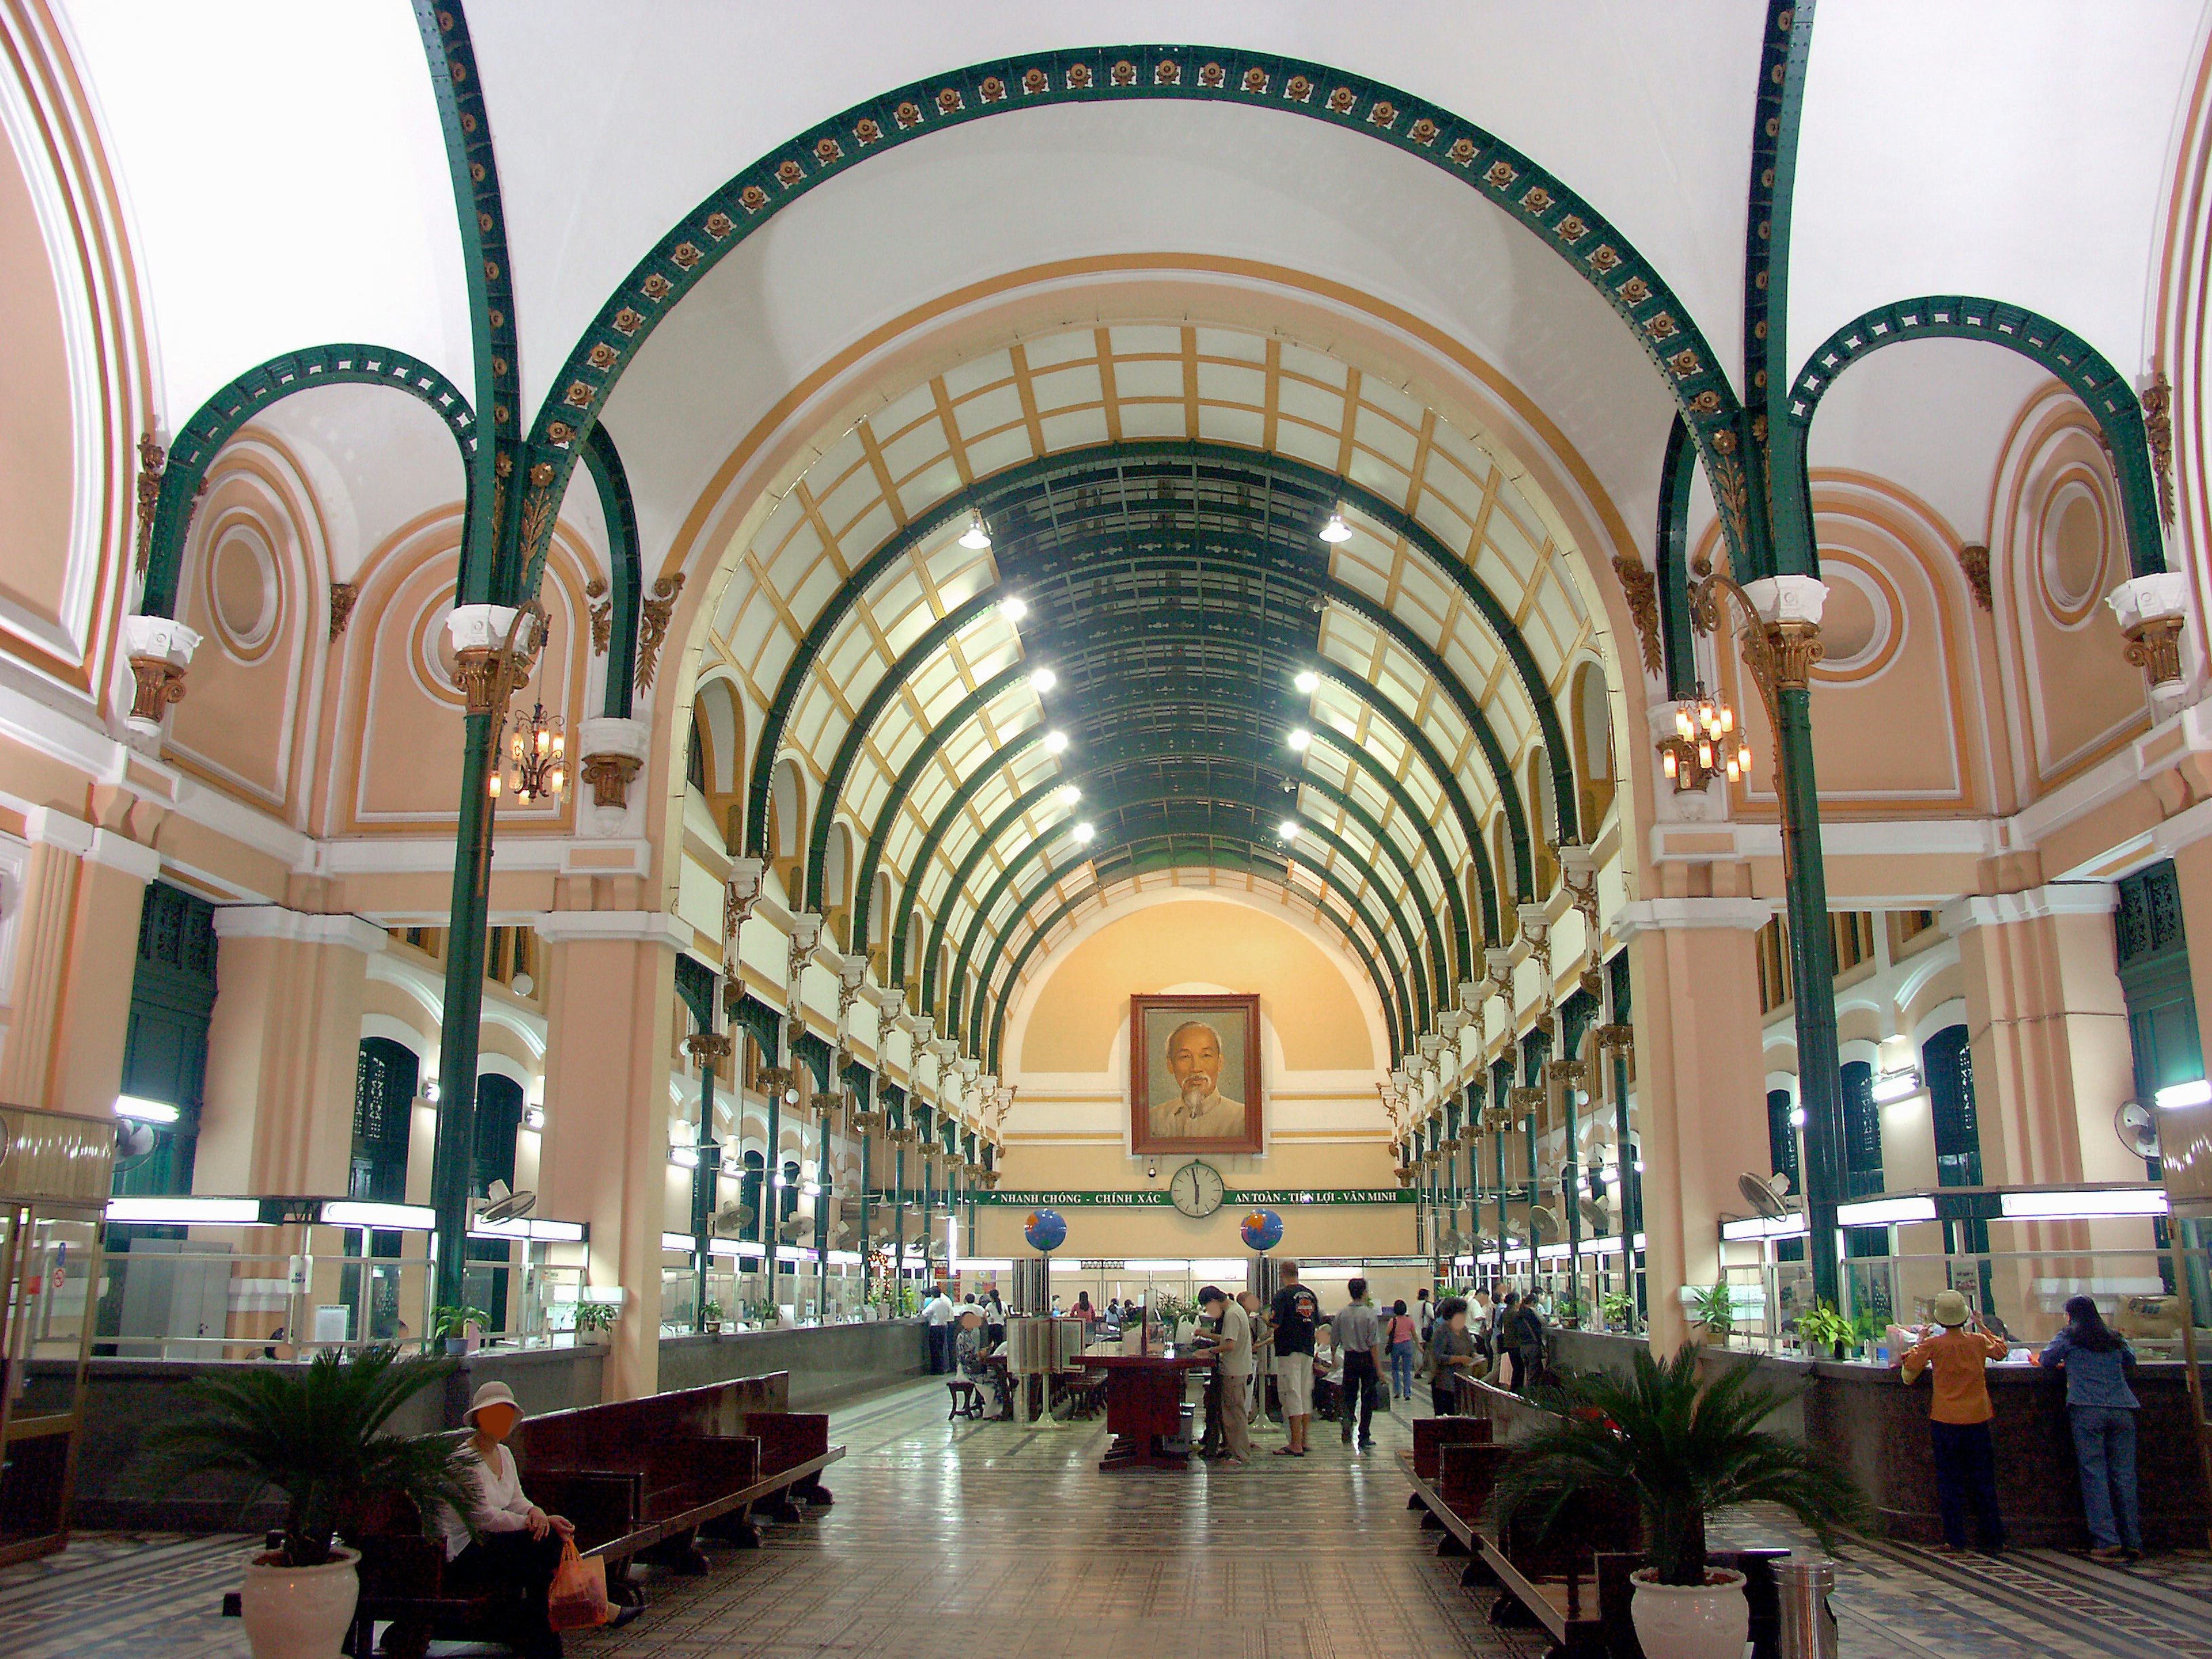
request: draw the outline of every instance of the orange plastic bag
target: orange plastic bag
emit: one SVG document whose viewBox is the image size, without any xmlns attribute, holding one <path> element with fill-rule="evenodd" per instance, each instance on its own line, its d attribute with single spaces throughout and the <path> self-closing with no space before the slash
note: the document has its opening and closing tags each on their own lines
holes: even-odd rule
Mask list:
<svg viewBox="0 0 2212 1659">
<path fill-rule="evenodd" d="M 581 1558 L 572 1538 L 564 1541 L 563 1555 L 549 1589 L 549 1623 L 555 1632 L 606 1624 L 613 1613 L 605 1589 L 605 1565 L 603 1559 Z"/>
</svg>

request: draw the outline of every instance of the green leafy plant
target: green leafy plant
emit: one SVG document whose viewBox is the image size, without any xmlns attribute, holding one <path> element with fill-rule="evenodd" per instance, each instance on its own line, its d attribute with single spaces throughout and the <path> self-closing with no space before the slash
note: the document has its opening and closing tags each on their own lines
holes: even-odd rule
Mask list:
<svg viewBox="0 0 2212 1659">
<path fill-rule="evenodd" d="M 763 1328 L 772 1327 L 781 1323 L 781 1310 L 772 1299 L 763 1297 L 748 1305 L 745 1316 L 750 1323 Z"/>
<path fill-rule="evenodd" d="M 1542 1395 L 1542 1401 L 1564 1413 L 1554 1425 L 1520 1444 L 1501 1478 L 1494 1502 L 1502 1518 L 1528 1509 L 1547 1528 L 1573 1494 L 1587 1488 L 1633 1492 L 1641 1510 L 1648 1561 L 1662 1584 L 1698 1585 L 1705 1581 L 1707 1521 L 1722 1510 L 1752 1503 L 1775 1503 L 1790 1510 L 1833 1551 L 1841 1531 L 1863 1521 L 1866 1500 L 1846 1473 L 1820 1454 L 1759 1426 L 1791 1397 L 1756 1382 L 1750 1368 L 1730 1368 L 1708 1387 L 1700 1385 L 1697 1348 L 1686 1343 L 1665 1365 L 1638 1351 L 1631 1378 L 1593 1372 Z"/>
<path fill-rule="evenodd" d="M 432 1339 L 458 1340 L 466 1336 L 471 1325 L 480 1331 L 489 1330 L 492 1323 L 492 1316 L 486 1310 L 465 1304 L 457 1304 L 438 1309 L 432 1316 L 430 1323 Z"/>
<path fill-rule="evenodd" d="M 1851 1335 L 1848 1340 L 1870 1347 L 1879 1343 L 1886 1334 L 1888 1319 L 1887 1310 L 1869 1307 L 1857 1310 L 1851 1321 Z"/>
<path fill-rule="evenodd" d="M 1555 1299 L 1553 1304 L 1553 1317 L 1556 1322 L 1565 1325 L 1578 1324 L 1583 1312 L 1582 1304 L 1577 1297 L 1570 1295 L 1562 1295 Z"/>
<path fill-rule="evenodd" d="M 698 1312 L 699 1322 L 703 1324 L 711 1323 L 719 1324 L 724 1317 L 724 1311 L 718 1300 L 709 1297 L 701 1304 Z"/>
<path fill-rule="evenodd" d="M 1692 1306 L 1697 1317 L 1714 1336 L 1723 1341 L 1732 1334 L 1735 1322 L 1734 1307 L 1729 1287 L 1724 1282 L 1694 1291 Z"/>
<path fill-rule="evenodd" d="M 1801 1340 L 1809 1348 L 1832 1350 L 1834 1344 L 1851 1342 L 1856 1339 L 1855 1325 L 1826 1301 L 1816 1301 L 1812 1308 L 1798 1316 L 1796 1322 Z"/>
<path fill-rule="evenodd" d="M 1200 1317 L 1200 1309 L 1194 1302 L 1188 1302 L 1170 1293 L 1162 1291 L 1154 1293 L 1152 1301 L 1153 1309 L 1163 1325 L 1172 1330 L 1186 1321 L 1194 1321 Z"/>
<path fill-rule="evenodd" d="M 280 1565 L 296 1569 L 324 1565 L 331 1559 L 333 1540 L 360 1499 L 371 1494 L 392 1493 L 411 1500 L 426 1521 L 442 1505 L 465 1514 L 476 1500 L 471 1467 L 459 1439 L 443 1435 L 412 1437 L 386 1432 L 385 1425 L 403 1404 L 453 1373 L 452 1360 L 401 1357 L 398 1347 L 380 1346 L 348 1358 L 326 1350 L 305 1366 L 258 1365 L 198 1376 L 183 1386 L 191 1413 L 155 1431 L 149 1443 L 179 1476 L 216 1473 L 244 1476 L 254 1483 L 252 1497 L 272 1486 L 286 1492 L 288 1503 Z"/>
<path fill-rule="evenodd" d="M 1601 1305 L 1603 1316 L 1607 1325 L 1626 1331 L 1633 1331 L 1636 1321 L 1636 1303 L 1633 1295 L 1624 1291 L 1608 1292 L 1603 1297 Z"/>
<path fill-rule="evenodd" d="M 611 1330 L 616 1322 L 618 1310 L 616 1304 L 596 1302 L 580 1302 L 575 1306 L 574 1328 L 579 1333 Z"/>
</svg>

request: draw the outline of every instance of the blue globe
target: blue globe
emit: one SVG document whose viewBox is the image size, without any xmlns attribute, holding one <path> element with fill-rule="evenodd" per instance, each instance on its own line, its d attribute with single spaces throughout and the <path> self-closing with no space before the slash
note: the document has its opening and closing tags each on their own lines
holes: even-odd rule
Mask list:
<svg viewBox="0 0 2212 1659">
<path fill-rule="evenodd" d="M 1280 1217 L 1270 1210 L 1260 1209 L 1248 1214 L 1242 1223 L 1241 1232 L 1244 1243 L 1254 1251 L 1264 1253 L 1279 1244 L 1284 1236 L 1284 1224 Z"/>
<path fill-rule="evenodd" d="M 1058 1212 L 1050 1209 L 1042 1209 L 1030 1213 L 1026 1222 L 1024 1237 L 1031 1247 L 1041 1251 L 1051 1251 L 1064 1243 L 1066 1237 L 1066 1223 Z"/>
</svg>

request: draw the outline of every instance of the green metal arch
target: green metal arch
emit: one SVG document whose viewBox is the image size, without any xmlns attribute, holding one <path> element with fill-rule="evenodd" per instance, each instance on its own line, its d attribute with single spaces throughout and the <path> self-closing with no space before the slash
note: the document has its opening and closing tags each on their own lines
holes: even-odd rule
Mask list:
<svg viewBox="0 0 2212 1659">
<path fill-rule="evenodd" d="M 635 266 L 574 347 L 536 417 L 531 440 L 563 466 L 575 441 L 600 415 L 613 388 L 652 331 L 721 258 L 817 185 L 892 149 L 941 130 L 1016 110 L 1062 104 L 1172 99 L 1226 102 L 1310 118 L 1378 141 L 1454 177 L 1536 235 L 1611 305 L 1655 367 L 1684 416 L 1697 426 L 1700 447 L 1735 424 L 1741 404 L 1696 320 L 1651 264 L 1590 204 L 1522 152 L 1454 112 L 1385 84 L 1306 60 L 1214 47 L 1133 46 L 1054 52 L 970 65 L 853 106 L 754 161 L 701 202 Z"/>
<path fill-rule="evenodd" d="M 895 777 L 866 844 L 856 877 L 853 930 L 854 938 L 865 940 L 872 917 L 873 881 L 900 811 L 925 771 L 951 736 L 1030 672 L 1029 665 L 1019 660 L 983 682 L 956 704 L 925 735 Z M 1047 728 L 1042 720 L 1013 735 L 957 787 L 951 807 L 956 812 L 1000 766 L 1043 738 Z M 896 965 L 902 939 L 894 939 L 890 961 Z M 934 833 L 926 842 L 925 853 L 934 850 Z"/>
<path fill-rule="evenodd" d="M 218 452 L 244 425 L 287 396 L 320 386 L 343 384 L 390 386 L 415 397 L 441 417 L 455 440 L 465 469 L 473 467 L 479 436 L 476 415 L 465 397 L 440 371 L 408 354 L 367 344 L 332 343 L 278 356 L 243 374 L 210 396 L 177 434 L 168 450 L 149 538 L 142 613 L 173 617 L 185 537 L 199 490 Z"/>
<path fill-rule="evenodd" d="M 626 473 L 611 433 L 604 423 L 597 423 L 583 442 L 583 459 L 598 492 L 607 532 L 611 580 L 608 659 L 602 714 L 607 717 L 629 718 L 631 714 L 642 574 L 639 534 L 634 501 Z"/>
<path fill-rule="evenodd" d="M 1808 430 L 1820 400 L 1839 374 L 1864 356 L 1889 345 L 1924 338 L 1971 339 L 2000 346 L 2027 357 L 2065 383 L 2090 410 L 2107 439 L 2123 498 L 2133 574 L 2153 574 L 2166 569 L 2160 513 L 2140 404 L 2128 380 L 2089 343 L 2049 319 L 2020 307 L 1967 296 L 1923 296 L 1875 308 L 1842 327 L 1811 354 L 1791 383 L 1786 421 L 1775 436 L 1784 464 L 1777 471 L 1796 493 L 1807 527 L 1812 524 L 1808 449 Z"/>
<path fill-rule="evenodd" d="M 957 1025 L 961 1018 L 957 992 L 985 921 L 1017 873 L 1047 848 L 1048 842 L 1042 837 L 1010 860 L 981 903 L 954 964 L 954 987 L 948 994 L 948 1025 Z M 1377 963 L 1362 946 L 1358 949 L 1379 985 L 1382 968 L 1387 966 L 1392 993 L 1382 997 L 1395 1050 L 1404 1053 L 1413 1030 L 1413 1002 L 1395 963 Z M 1285 863 L 1303 865 L 1341 900 L 1380 947 L 1386 945 L 1389 936 L 1339 878 L 1318 862 L 1290 848 L 1279 850 Z M 994 934 L 1001 939 L 1042 895 L 1048 892 L 1070 871 L 1102 855 L 1080 849 L 1022 896 Z M 981 1042 L 981 998 L 969 1016 L 970 1047 Z M 1141 838 L 1139 842 L 1173 842 L 1173 834 Z M 1256 857 L 1257 848 L 1247 841 L 1237 843 Z M 1223 842 L 1219 836 L 1207 836 L 1209 843 Z M 1358 945 L 1347 930 L 1346 941 Z"/>
<path fill-rule="evenodd" d="M 521 514 L 503 510 L 510 483 L 518 493 L 521 480 L 510 478 L 521 429 L 516 309 L 501 193 L 483 89 L 461 0 L 415 0 L 416 18 L 427 57 L 453 191 L 469 302 L 477 407 L 489 424 L 490 442 L 470 457 L 468 517 L 459 582 L 460 602 L 520 602 L 508 595 L 520 586 L 523 598 L 534 594 L 545 547 L 550 546 L 553 515 L 548 513 L 523 583 L 524 559 L 514 551 Z M 574 457 L 571 454 L 558 482 L 563 491 Z M 551 489 L 550 474 L 539 491 Z"/>
<path fill-rule="evenodd" d="M 1088 891 L 1073 895 L 1034 927 L 1021 948 L 1012 959 L 999 996 L 991 999 L 992 1012 L 986 1064 L 993 1071 L 1000 1068 L 1003 1029 L 1008 994 L 1031 956 L 1056 925 L 1091 894 Z M 1376 962 L 1359 940 L 1349 921 L 1328 908 L 1326 899 L 1334 888 L 1311 896 L 1317 914 L 1338 931 L 1369 975 L 1376 989 L 1394 1066 L 1404 1052 L 1395 1022 L 1392 992 Z M 1218 867 L 1240 868 L 1279 880 L 1276 872 L 1254 858 L 1241 866 L 1224 859 Z M 1018 909 L 1008 922 L 1009 928 L 1024 912 Z M 1049 890 L 1054 883 L 1048 881 L 1039 890 Z M 979 998 L 977 1013 L 981 1013 L 982 1000 Z"/>
<path fill-rule="evenodd" d="M 1663 662 L 1668 699 L 1680 701 L 1694 697 L 1698 679 L 1687 590 L 1687 517 L 1697 469 L 1697 453 L 1684 424 L 1677 418 L 1671 425 L 1662 460 L 1655 541 L 1657 595 L 1660 605 Z"/>
<path fill-rule="evenodd" d="M 806 848 L 805 909 L 820 911 L 829 836 L 848 777 L 865 741 L 885 708 L 921 665 L 970 623 L 998 603 L 1002 594 L 994 586 L 973 595 L 925 630 L 877 682 L 852 717 L 817 793 L 817 804 Z"/>
<path fill-rule="evenodd" d="M 1145 758 L 1138 755 L 1121 757 L 1076 773 L 1055 775 L 1016 799 L 982 831 L 952 875 L 946 889 L 948 896 L 964 892 L 978 863 L 996 841 L 1024 816 L 1069 783 L 1081 784 Z M 1425 939 L 1431 970 L 1424 972 L 1424 935 L 1408 921 L 1405 911 L 1391 895 L 1377 891 L 1405 943 L 1423 1025 L 1435 1004 L 1429 988 L 1432 973 L 1443 971 L 1450 958 L 1442 936 L 1433 930 L 1433 920 Z M 926 1010 L 937 1006 L 936 959 L 951 908 L 948 902 L 934 924 L 925 950 L 921 1003 Z M 1380 842 L 1389 846 L 1409 879 L 1410 896 L 1417 902 L 1425 897 L 1396 844 L 1380 833 L 1380 826 L 1347 796 L 1342 797 Z M 1350 862 L 1364 867 L 1366 861 L 1357 849 L 1322 825 L 1310 823 L 1306 830 L 1325 841 Z M 980 905 L 969 926 L 969 941 L 974 940 L 975 926 L 988 912 Z M 945 988 L 949 1000 L 957 994 L 960 971 L 956 965 L 953 987 Z M 1305 779 L 1307 787 L 1319 786 L 1341 796 L 1323 781 Z M 1237 802 L 1260 813 L 1260 802 Z M 957 1019 L 957 1007 L 947 1017 Z M 1133 800 L 1116 805 L 1142 804 Z"/>
<path fill-rule="evenodd" d="M 793 653 L 763 719 L 747 804 L 745 845 L 757 854 L 765 839 L 769 782 L 799 690 L 836 630 L 884 571 L 940 529 L 1020 489 L 1043 474 L 1073 470 L 1094 457 L 1199 460 L 1287 480 L 1342 499 L 1409 542 L 1468 599 L 1509 657 L 1535 712 L 1552 767 L 1556 820 L 1563 842 L 1574 841 L 1578 823 L 1571 755 L 1554 699 L 1510 611 L 1435 534 L 1373 490 L 1294 458 L 1206 441 L 1139 440 L 1076 447 L 1018 464 L 950 495 L 869 554 L 830 597 Z M 1509 763 L 1500 775 L 1525 891 L 1530 880 L 1526 820 Z M 1376 608 L 1324 573 L 1324 581 L 1359 603 L 1372 619 Z M 1492 742 L 1485 747 L 1494 761 L 1504 752 Z M 1443 666 L 1431 649 L 1425 660 Z M 1446 669 L 1440 683 L 1457 683 Z"/>
<path fill-rule="evenodd" d="M 1453 809 L 1477 875 L 1492 938 L 1496 937 L 1497 896 L 1479 822 L 1449 765 L 1416 722 L 1364 683 L 1327 659 L 1315 659 L 1315 672 L 1373 712 L 1404 741 L 1435 777 L 1440 794 Z M 1377 781 L 1430 842 L 1442 873 L 1449 868 L 1431 832 L 1425 812 L 1394 776 L 1359 745 L 1345 740 L 1322 722 L 1314 731 L 1315 741 L 1325 741 Z M 925 1001 L 934 982 L 935 960 L 951 914 L 951 902 L 963 890 L 965 878 L 957 875 L 947 889 L 947 901 L 933 921 L 924 954 Z M 927 867 L 918 862 L 908 873 L 908 891 L 912 891 L 919 871 Z M 968 869 L 988 838 L 981 838 L 962 867 Z M 903 942 L 908 908 L 895 948 Z M 1448 873 L 1443 883 L 1448 895 L 1455 890 Z M 1528 871 L 1523 866 L 1523 890 L 1529 890 Z M 1504 787 L 1511 788 L 1509 771 Z"/>
</svg>

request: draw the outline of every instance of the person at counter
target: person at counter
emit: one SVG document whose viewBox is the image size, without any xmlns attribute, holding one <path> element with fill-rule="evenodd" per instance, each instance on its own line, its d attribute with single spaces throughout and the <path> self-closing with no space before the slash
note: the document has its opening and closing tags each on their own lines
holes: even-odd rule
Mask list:
<svg viewBox="0 0 2212 1659">
<path fill-rule="evenodd" d="M 955 1306 L 946 1288 L 940 1284 L 923 1305 L 922 1315 L 927 1328 L 932 1374 L 942 1374 L 954 1369 L 953 1340 L 954 1336 Z"/>
<path fill-rule="evenodd" d="M 1984 1553 L 1996 1553 L 2003 1548 L 2004 1533 L 1998 1509 L 1990 1422 L 1995 1415 L 1984 1376 L 1987 1364 L 2008 1353 L 2008 1342 L 1979 1328 L 1960 1292 L 1948 1289 L 1937 1295 L 1933 1310 L 1938 1331 L 1924 1336 L 1900 1361 L 1902 1382 L 1911 1387 L 1924 1370 L 1933 1373 L 1930 1428 L 1939 1502 L 1947 1546 L 1954 1553 L 1966 1551 L 1966 1513 L 1970 1503 L 1975 1513 L 1978 1547 Z"/>
<path fill-rule="evenodd" d="M 1251 1322 L 1243 1307 L 1212 1285 L 1201 1291 L 1198 1304 L 1207 1318 L 1218 1322 L 1218 1334 L 1201 1334 L 1200 1342 L 1210 1346 L 1215 1356 L 1218 1383 L 1218 1406 L 1223 1449 L 1220 1455 L 1239 1467 L 1249 1461 L 1250 1450 L 1248 1411 L 1249 1388 L 1255 1364 Z"/>
<path fill-rule="evenodd" d="M 2135 1561 L 2142 1547 L 2136 1478 L 2136 1413 L 2141 1406 L 2128 1381 L 2136 1360 L 2130 1346 L 2107 1328 L 2091 1297 L 2075 1295 L 2064 1304 L 2069 1324 L 2040 1352 L 2039 1365 L 2063 1370 L 2094 1559 Z"/>
<path fill-rule="evenodd" d="M 1428 1362 L 1434 1414 L 1440 1416 L 1453 1414 L 1456 1407 L 1455 1382 L 1457 1376 L 1478 1376 L 1483 1374 L 1474 1333 L 1470 1330 L 1468 1303 L 1458 1297 L 1446 1297 L 1438 1303 L 1429 1340 Z"/>
</svg>

